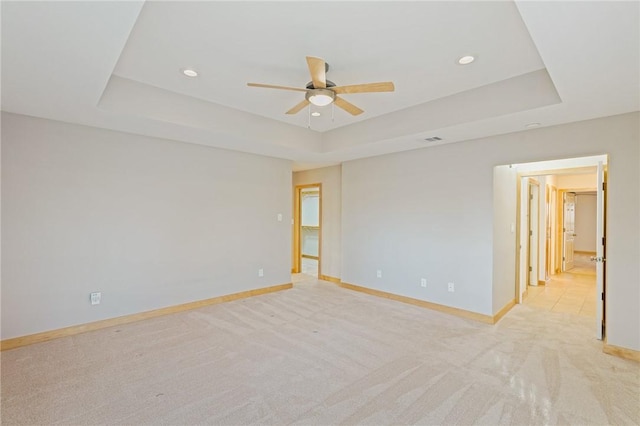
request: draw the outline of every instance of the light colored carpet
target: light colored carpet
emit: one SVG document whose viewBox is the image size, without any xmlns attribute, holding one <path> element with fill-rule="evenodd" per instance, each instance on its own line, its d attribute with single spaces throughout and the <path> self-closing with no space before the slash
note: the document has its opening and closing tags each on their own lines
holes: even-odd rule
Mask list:
<svg viewBox="0 0 640 426">
<path fill-rule="evenodd" d="M 260 424 L 363 424 L 367 425 L 406 424 L 542 424 L 640 424 L 640 367 L 637 363 L 602 354 L 602 343 L 592 338 L 593 320 L 579 315 L 538 311 L 532 306 L 517 305 L 497 326 L 489 326 L 421 308 L 342 289 L 330 283 L 307 280 L 297 283 L 293 289 L 61 339 L 1 353 L 2 424 L 171 424 L 206 424 L 237 425 Z"/>
</svg>

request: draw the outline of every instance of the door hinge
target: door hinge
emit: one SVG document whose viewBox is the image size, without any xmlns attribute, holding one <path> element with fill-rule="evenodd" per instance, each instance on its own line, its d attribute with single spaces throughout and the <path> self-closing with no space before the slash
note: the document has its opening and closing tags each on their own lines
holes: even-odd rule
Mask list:
<svg viewBox="0 0 640 426">
<path fill-rule="evenodd" d="M 605 300 L 605 296 L 603 291 L 601 294 L 601 300 L 604 301 Z"/>
<path fill-rule="evenodd" d="M 533 267 L 529 266 L 529 272 L 532 272 L 532 268 Z"/>
<path fill-rule="evenodd" d="M 605 237 L 602 237 L 602 245 L 605 246 Z"/>
<path fill-rule="evenodd" d="M 533 194 L 530 194 L 529 196 L 530 200 L 533 200 Z"/>
<path fill-rule="evenodd" d="M 563 255 L 562 260 L 565 261 L 565 257 Z"/>
<path fill-rule="evenodd" d="M 533 234 L 532 230 L 530 230 L 529 233 L 530 236 L 534 235 Z"/>
<path fill-rule="evenodd" d="M 605 191 L 606 191 L 606 182 L 602 182 L 602 190 Z"/>
</svg>

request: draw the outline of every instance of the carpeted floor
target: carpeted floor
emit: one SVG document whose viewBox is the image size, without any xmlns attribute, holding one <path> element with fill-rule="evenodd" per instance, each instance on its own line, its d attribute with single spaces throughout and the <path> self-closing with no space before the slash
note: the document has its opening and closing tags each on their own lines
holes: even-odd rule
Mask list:
<svg viewBox="0 0 640 426">
<path fill-rule="evenodd" d="M 408 424 L 542 424 L 640 424 L 640 364 L 602 354 L 602 343 L 592 338 L 593 319 L 578 315 L 540 311 L 531 306 L 518 305 L 493 327 L 410 305 L 362 294 L 303 277 L 289 290 L 69 337 L 1 353 L 1 424 L 130 424 L 217 424 L 233 425 L 338 424 L 393 425 Z"/>
</svg>

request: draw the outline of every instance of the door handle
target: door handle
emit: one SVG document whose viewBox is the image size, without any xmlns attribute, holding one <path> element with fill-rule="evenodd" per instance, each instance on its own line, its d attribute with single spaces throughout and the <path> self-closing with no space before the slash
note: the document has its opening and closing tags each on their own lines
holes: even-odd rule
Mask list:
<svg viewBox="0 0 640 426">
<path fill-rule="evenodd" d="M 605 263 L 604 262 L 607 260 L 603 257 L 601 257 L 591 256 L 590 259 L 592 261 Z"/>
</svg>

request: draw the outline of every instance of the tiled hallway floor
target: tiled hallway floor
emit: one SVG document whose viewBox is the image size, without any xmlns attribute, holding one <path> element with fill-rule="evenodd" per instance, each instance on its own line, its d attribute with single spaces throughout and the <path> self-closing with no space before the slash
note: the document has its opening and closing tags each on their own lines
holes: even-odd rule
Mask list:
<svg viewBox="0 0 640 426">
<path fill-rule="evenodd" d="M 549 311 L 575 314 L 595 318 L 596 310 L 595 271 L 595 264 L 589 260 L 589 255 L 576 254 L 575 268 L 567 272 L 553 276 L 545 285 L 528 287 L 528 296 L 522 303 L 534 308 Z"/>
</svg>

